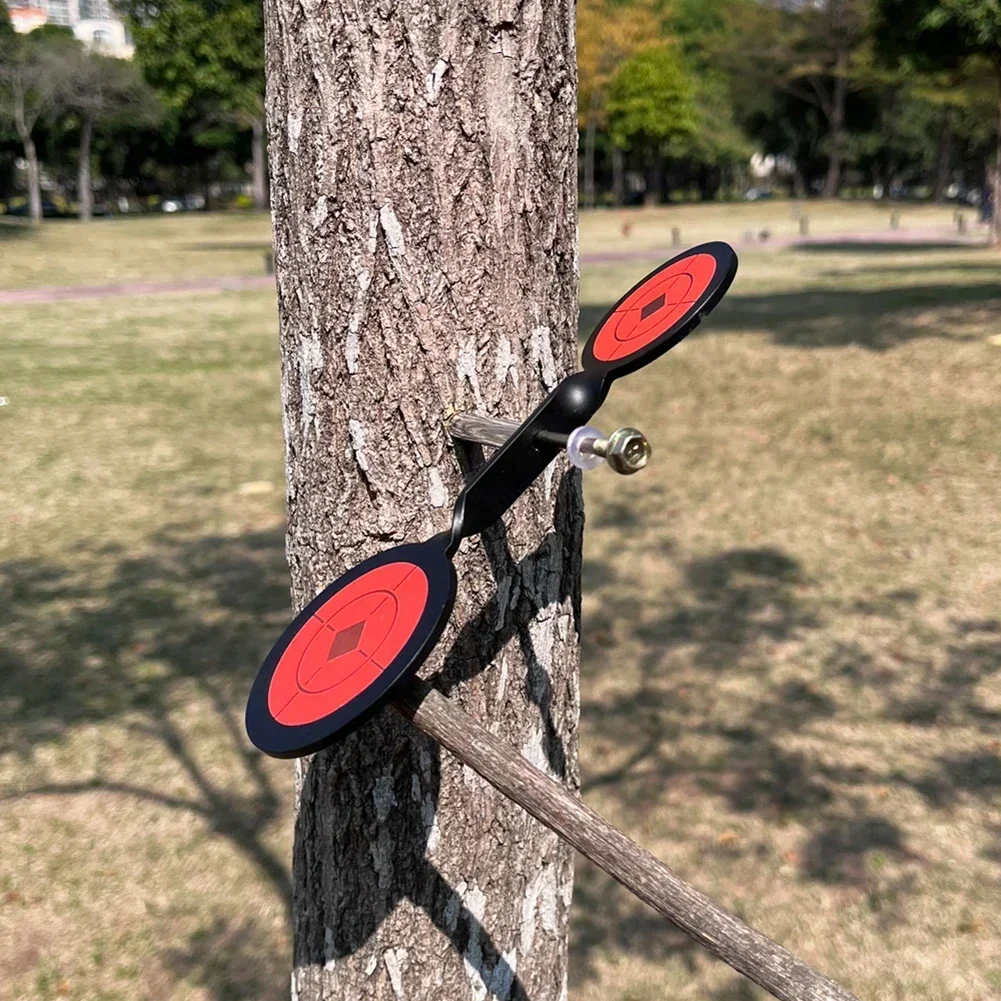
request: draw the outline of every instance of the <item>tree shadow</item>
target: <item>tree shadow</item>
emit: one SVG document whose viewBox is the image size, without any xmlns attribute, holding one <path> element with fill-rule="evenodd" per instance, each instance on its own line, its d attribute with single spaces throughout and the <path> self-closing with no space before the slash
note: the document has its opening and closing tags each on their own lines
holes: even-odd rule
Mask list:
<svg viewBox="0 0 1001 1001">
<path fill-rule="evenodd" d="M 866 254 L 876 255 L 885 254 L 919 253 L 951 251 L 956 252 L 963 251 L 967 252 L 984 249 L 987 244 L 961 240 L 922 240 L 865 238 L 860 236 L 856 239 L 828 240 L 821 239 L 800 241 L 791 245 L 790 250 L 796 253 L 842 253 L 851 255 Z"/>
<path fill-rule="evenodd" d="M 701 948 L 683 932 L 637 899 L 601 870 L 586 860 L 578 859 L 574 887 L 574 910 L 570 930 L 571 986 L 579 986 L 596 975 L 595 960 L 598 949 L 639 953 L 648 961 L 663 962 L 673 959 L 680 960 L 688 972 L 694 976 Z"/>
<path fill-rule="evenodd" d="M 793 859 L 802 881 L 859 888 L 881 928 L 905 919 L 909 900 L 919 890 L 908 830 L 899 820 L 869 811 L 858 788 L 895 785 L 919 791 L 933 807 L 946 809 L 966 795 L 991 803 L 1001 791 L 1001 750 L 995 745 L 965 755 L 941 754 L 925 772 L 904 771 L 889 758 L 883 767 L 840 762 L 837 754 L 797 751 L 798 735 L 819 725 L 827 735 L 840 720 L 857 722 L 857 712 L 900 719 L 910 725 L 979 730 L 996 737 L 999 714 L 981 700 L 982 683 L 1001 671 L 1001 623 L 992 619 L 953 618 L 931 633 L 915 590 L 898 588 L 861 599 L 819 598 L 804 568 L 791 556 L 773 548 L 737 549 L 679 562 L 677 545 L 668 544 L 664 555 L 677 566 L 680 583 L 662 586 L 659 614 L 650 615 L 649 603 L 637 600 L 627 561 L 587 561 L 585 571 L 601 609 L 583 622 L 582 689 L 586 694 L 601 686 L 582 706 L 586 739 L 617 753 L 582 775 L 583 792 L 610 797 L 639 825 L 655 811 L 662 830 L 665 797 L 680 804 L 698 797 L 713 797 L 735 814 L 751 814 L 772 825 L 793 818 L 808 831 Z M 797 661 L 786 660 L 781 678 L 773 675 L 771 654 L 777 647 L 808 648 L 811 638 L 845 616 L 876 621 L 861 635 L 902 635 L 912 629 L 920 637 L 921 663 L 894 647 L 845 639 L 830 644 L 828 657 L 789 674 Z M 634 949 L 588 911 L 601 898 L 583 893 L 575 909 L 574 964 L 591 970 L 594 953 L 603 948 Z M 610 665 L 601 634 L 615 627 L 638 642 L 628 684 L 601 685 Z M 753 859 L 757 846 L 746 840 L 725 845 L 728 857 Z M 928 720 L 893 714 L 919 701 L 937 708 Z M 720 702 L 716 689 L 723 678 L 740 696 Z M 643 955 L 651 945 L 637 932 L 635 951 Z M 846 685 L 857 692 L 858 704 L 840 695 Z M 710 843 L 705 851 L 725 851 Z"/>
<path fill-rule="evenodd" d="M 270 240 L 262 240 L 258 241 L 211 241 L 197 242 L 184 245 L 183 249 L 188 251 L 197 252 L 204 251 L 208 252 L 215 251 L 239 251 L 256 252 L 262 254 L 271 252 L 273 248 Z"/>
<path fill-rule="evenodd" d="M 216 1001 L 283 1001 L 288 995 L 289 956 L 277 949 L 270 932 L 249 918 L 235 923 L 217 917 L 191 935 L 185 947 L 168 947 L 160 959 L 176 980 L 203 987 Z"/>
<path fill-rule="evenodd" d="M 255 867 L 287 910 L 291 903 L 291 882 L 287 864 L 267 845 L 266 834 L 287 801 L 265 770 L 262 756 L 249 745 L 242 728 L 243 707 L 253 671 L 287 617 L 288 588 L 282 531 L 274 530 L 233 538 L 217 536 L 188 539 L 165 534 L 156 537 L 148 555 L 130 556 L 113 547 L 91 552 L 81 547 L 74 565 L 61 566 L 26 560 L 0 564 L 0 594 L 5 640 L 0 650 L 0 702 L 11 711 L 0 742 L 0 750 L 31 763 L 40 747 L 61 741 L 79 727 L 113 721 L 140 738 L 157 742 L 186 780 L 190 792 L 169 794 L 155 777 L 145 778 L 139 761 L 127 781 L 93 774 L 76 781 L 42 782 L 4 795 L 0 800 L 101 793 L 197 815 Z M 266 983 L 278 968 L 272 947 L 257 951 L 248 940 L 235 945 L 243 959 L 243 980 Z M 187 722 L 193 696 L 201 712 L 208 712 L 214 732 L 210 740 L 199 740 Z M 217 973 L 207 970 L 205 985 L 219 984 L 219 998 L 234 996 Z M 221 925 L 209 935 L 236 940 Z M 194 948 L 190 962 L 198 966 L 205 958 Z M 225 760 L 230 775 L 220 775 L 219 760 Z"/>
</svg>

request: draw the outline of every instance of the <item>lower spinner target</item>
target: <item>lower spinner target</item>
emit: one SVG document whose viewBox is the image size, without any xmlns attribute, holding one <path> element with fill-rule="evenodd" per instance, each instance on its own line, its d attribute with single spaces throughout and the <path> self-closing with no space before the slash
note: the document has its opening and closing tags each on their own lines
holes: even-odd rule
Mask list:
<svg viewBox="0 0 1001 1001">
<path fill-rule="evenodd" d="M 709 243 L 696 248 L 668 262 L 638 283 L 609 311 L 589 338 L 583 353 L 584 370 L 608 372 L 617 376 L 626 374 L 654 360 L 690 333 L 723 296 L 731 284 L 736 272 L 737 260 L 732 248 L 722 243 Z"/>
<path fill-rule="evenodd" d="M 254 744 L 271 755 L 294 756 L 312 752 L 342 735 L 380 705 L 393 686 L 416 671 L 440 635 L 451 609 L 455 591 L 455 573 L 439 538 L 427 543 L 397 547 L 354 568 L 325 589 L 303 610 L 269 654 L 255 682 L 247 707 L 247 729 Z"/>
</svg>

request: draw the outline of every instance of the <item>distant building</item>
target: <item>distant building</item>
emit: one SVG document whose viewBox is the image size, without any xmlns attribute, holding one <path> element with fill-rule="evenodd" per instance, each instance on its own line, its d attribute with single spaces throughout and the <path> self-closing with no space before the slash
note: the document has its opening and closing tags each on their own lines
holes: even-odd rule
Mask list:
<svg viewBox="0 0 1001 1001">
<path fill-rule="evenodd" d="M 124 22 L 116 16 L 109 0 L 12 0 L 7 6 L 16 32 L 27 33 L 46 23 L 70 27 L 75 37 L 87 46 L 108 55 L 120 58 L 131 58 L 134 52 L 134 46 Z"/>
</svg>

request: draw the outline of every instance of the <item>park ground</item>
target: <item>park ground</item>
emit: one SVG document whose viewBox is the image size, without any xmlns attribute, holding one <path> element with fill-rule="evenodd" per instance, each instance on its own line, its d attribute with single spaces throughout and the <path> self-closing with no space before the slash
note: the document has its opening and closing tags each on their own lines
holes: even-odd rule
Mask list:
<svg viewBox="0 0 1001 1001">
<path fill-rule="evenodd" d="M 582 329 L 649 267 L 678 225 L 684 242 L 729 237 L 743 255 L 737 284 L 704 328 L 607 404 L 600 425 L 639 424 L 655 442 L 652 467 L 627 482 L 600 470 L 587 478 L 581 756 L 584 799 L 712 896 L 870 1000 L 985 1001 L 1001 992 L 1001 256 L 951 239 L 952 209 L 906 209 L 889 237 L 888 208 L 810 205 L 812 245 L 788 246 L 800 226 L 790 203 L 587 214 L 582 219 Z M 240 720 L 248 674 L 288 618 L 274 294 L 267 287 L 3 306 L 0 322 L 0 774 L 0 1000 L 266 999 L 287 997 L 291 782 L 289 765 L 251 754 Z M 37 234 L 0 228 L 0 290 L 261 274 L 268 233 L 264 219 L 194 216 L 46 226 Z M 760 995 L 584 863 L 578 869 L 572 935 L 571 1001 L 750 1001 Z"/>
</svg>

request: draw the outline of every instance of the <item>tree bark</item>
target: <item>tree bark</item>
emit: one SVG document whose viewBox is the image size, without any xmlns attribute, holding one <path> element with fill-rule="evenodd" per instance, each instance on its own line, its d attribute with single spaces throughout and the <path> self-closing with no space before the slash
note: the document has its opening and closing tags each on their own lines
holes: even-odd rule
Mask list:
<svg viewBox="0 0 1001 1001">
<path fill-rule="evenodd" d="M 265 124 L 263 118 L 254 118 L 252 122 L 252 193 L 254 208 L 259 211 L 267 211 L 269 203 L 266 173 L 266 147 Z"/>
<path fill-rule="evenodd" d="M 573 3 L 397 0 L 395 5 L 345 5 L 267 0 L 268 117 L 288 482 L 288 553 L 296 608 L 357 561 L 400 542 L 423 539 L 446 528 L 464 474 L 442 426 L 449 408 L 523 416 L 574 366 L 576 337 L 576 119 Z M 294 996 L 303 1001 L 331 998 L 424 1001 L 469 997 L 557 1001 L 566 992 L 566 931 L 572 882 L 572 853 L 553 835 L 393 714 L 384 711 L 337 746 L 296 765 L 297 817 L 294 857 Z M 577 787 L 577 640 L 582 506 L 578 476 L 557 463 L 484 537 L 464 544 L 456 560 L 460 584 L 452 622 L 422 673 L 517 749 L 575 791 Z"/>
<path fill-rule="evenodd" d="M 93 118 L 86 114 L 82 120 L 79 151 L 78 178 L 77 184 L 79 209 L 78 213 L 80 221 L 88 221 L 92 218 L 93 210 L 93 199 L 91 181 L 91 147 L 93 128 Z"/>
<path fill-rule="evenodd" d="M 844 154 L 845 115 L 847 94 L 847 76 L 848 60 L 847 53 L 840 53 L 837 59 L 832 99 L 829 118 L 831 150 L 821 197 L 828 198 L 836 198 L 839 192 Z"/>
</svg>

